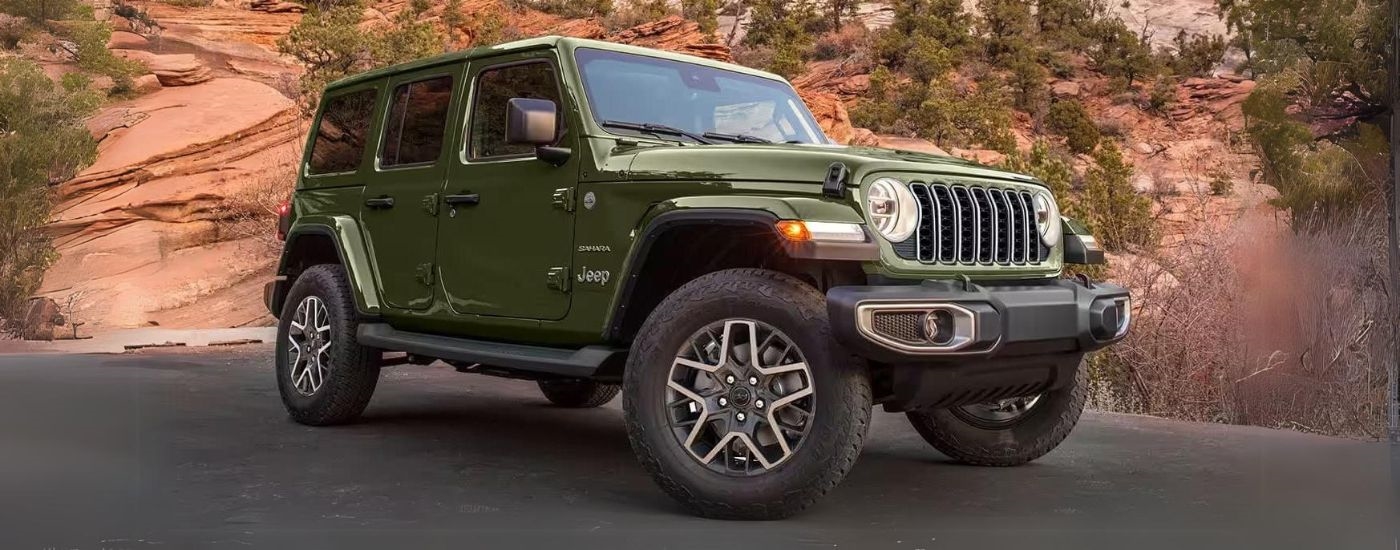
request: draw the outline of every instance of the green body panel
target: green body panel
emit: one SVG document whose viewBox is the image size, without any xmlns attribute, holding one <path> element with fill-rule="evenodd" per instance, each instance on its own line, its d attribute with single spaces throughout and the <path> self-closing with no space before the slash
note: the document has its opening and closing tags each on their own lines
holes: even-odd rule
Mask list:
<svg viewBox="0 0 1400 550">
<path fill-rule="evenodd" d="M 359 217 L 376 266 L 392 266 L 381 271 L 380 286 L 386 306 L 401 309 L 424 310 L 434 303 L 433 282 L 438 233 L 440 195 L 447 177 L 451 147 L 445 147 L 435 163 L 385 167 L 380 155 L 385 145 L 377 139 L 372 142 L 376 153 L 365 179 L 364 198 L 392 198 L 395 202 L 394 208 L 378 209 L 361 206 Z M 462 95 L 464 62 L 455 61 L 425 67 L 389 78 L 383 92 L 391 95 L 398 86 L 435 77 L 453 78 L 454 93 L 449 113 L 458 111 Z M 443 143 L 453 143 L 460 129 L 450 124 Z M 381 104 L 380 124 L 387 123 L 387 114 Z"/>
<path fill-rule="evenodd" d="M 356 296 L 357 311 L 365 315 L 378 315 L 382 310 L 376 268 L 370 257 L 367 244 L 362 238 L 362 233 L 358 223 L 354 218 L 344 215 L 328 215 L 319 212 L 306 204 L 320 201 L 307 200 L 304 196 L 315 192 L 300 193 L 294 203 L 294 207 L 307 213 L 299 216 L 289 233 L 289 243 L 303 234 L 311 234 L 328 230 L 338 243 L 340 256 Z M 335 191 L 349 191 L 354 203 L 358 203 L 360 196 L 357 189 L 343 188 Z"/>
<path fill-rule="evenodd" d="M 367 87 L 381 87 L 381 97 L 408 74 L 421 75 L 446 67 L 465 67 L 455 93 L 444 156 L 438 164 L 445 172 L 408 178 L 405 171 L 375 169 L 373 151 L 377 151 L 384 108 L 381 100 L 365 165 L 358 174 L 302 178 L 297 194 L 296 225 L 327 224 L 339 238 L 365 313 L 378 314 L 399 329 L 493 340 L 562 346 L 600 343 L 623 293 L 633 251 L 653 219 L 666 212 L 698 208 L 764 211 L 779 219 L 866 223 L 861 200 L 870 182 L 884 176 L 1032 189 L 1042 185 L 1032 178 L 942 156 L 869 148 L 803 144 L 678 145 L 677 141 L 613 134 L 598 126 L 583 98 L 572 51 L 579 47 L 607 49 L 719 67 L 779 81 L 780 77 L 754 70 L 678 54 L 592 41 L 551 37 L 464 51 L 360 75 L 332 84 L 327 95 Z M 464 144 L 473 75 L 490 65 L 539 56 L 558 67 L 563 103 L 558 106 L 561 124 L 569 125 L 565 145 L 573 151 L 567 163 L 557 167 L 528 156 L 485 162 L 468 161 Z M 881 260 L 861 264 L 867 274 L 914 280 L 968 276 L 977 279 L 1022 279 L 1056 277 L 1061 269 L 1062 247 L 1053 247 L 1050 261 L 1034 266 L 953 266 L 925 264 L 897 257 L 891 245 L 879 237 Z M 453 210 L 439 200 L 435 218 L 418 202 L 424 197 L 468 192 L 480 194 L 480 204 Z M 844 163 L 850 174 L 841 197 L 823 195 L 821 182 L 832 163 Z M 404 197 L 391 219 L 362 210 L 363 199 L 383 193 Z M 434 262 L 433 282 L 414 288 L 404 283 L 420 261 Z"/>
<path fill-rule="evenodd" d="M 561 166 L 552 166 L 530 155 L 468 160 L 464 143 L 458 142 L 444 194 L 478 194 L 480 204 L 455 208 L 445 205 L 446 213 L 440 222 L 437 256 L 443 296 L 455 316 L 481 316 L 549 320 L 561 319 L 569 312 L 570 296 L 567 286 L 550 286 L 547 281 L 552 271 L 558 280 L 568 282 L 574 218 L 563 202 L 577 184 L 578 156 L 574 155 Z M 553 51 L 534 50 L 471 62 L 469 76 L 474 79 L 481 71 L 500 66 L 540 60 L 554 64 Z M 568 132 L 560 146 L 575 148 L 576 132 Z M 469 113 L 462 113 L 465 127 L 472 125 Z"/>
</svg>

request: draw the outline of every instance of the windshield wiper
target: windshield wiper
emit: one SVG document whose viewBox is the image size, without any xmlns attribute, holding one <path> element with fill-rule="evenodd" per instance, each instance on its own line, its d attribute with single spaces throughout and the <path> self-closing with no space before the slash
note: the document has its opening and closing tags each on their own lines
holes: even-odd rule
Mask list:
<svg viewBox="0 0 1400 550">
<path fill-rule="evenodd" d="M 606 120 L 599 123 L 605 127 L 624 129 L 657 135 L 663 135 L 676 136 L 688 138 L 702 144 L 711 144 L 715 143 L 705 137 L 685 130 L 665 125 L 650 123 L 639 123 L 622 121 Z"/>
<path fill-rule="evenodd" d="M 771 141 L 760 137 L 744 134 L 729 134 L 714 132 L 705 132 L 702 137 L 729 141 L 735 143 L 771 143 Z"/>
</svg>

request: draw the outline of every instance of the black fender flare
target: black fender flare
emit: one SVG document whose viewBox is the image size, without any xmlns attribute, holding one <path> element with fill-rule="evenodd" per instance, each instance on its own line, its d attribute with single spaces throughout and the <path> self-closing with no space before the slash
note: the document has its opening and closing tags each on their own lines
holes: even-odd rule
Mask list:
<svg viewBox="0 0 1400 550">
<path fill-rule="evenodd" d="M 772 233 L 789 258 L 804 260 L 850 261 L 877 261 L 880 257 L 879 247 L 867 229 L 864 243 L 807 242 L 792 242 L 781 236 L 775 225 L 781 218 L 766 210 L 731 208 L 688 208 L 668 211 L 655 216 L 644 227 L 628 255 L 625 265 L 625 274 L 607 320 L 604 338 L 609 341 L 620 340 L 623 329 L 622 324 L 646 262 L 657 240 L 666 233 L 679 227 L 699 225 L 763 228 Z"/>
</svg>

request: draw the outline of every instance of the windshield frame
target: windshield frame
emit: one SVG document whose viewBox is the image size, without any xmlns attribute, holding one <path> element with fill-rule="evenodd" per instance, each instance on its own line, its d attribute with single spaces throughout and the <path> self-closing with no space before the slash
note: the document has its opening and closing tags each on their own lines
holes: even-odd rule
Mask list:
<svg viewBox="0 0 1400 550">
<path fill-rule="evenodd" d="M 587 113 L 586 119 L 596 131 L 603 133 L 599 137 L 649 140 L 690 145 L 703 145 L 678 136 L 660 136 L 643 132 L 629 133 L 624 130 L 604 127 L 602 118 L 595 108 L 587 77 L 584 73 L 584 63 L 579 59 L 580 51 L 585 54 L 598 53 L 615 56 L 640 58 L 644 61 L 681 64 L 730 73 L 738 79 L 762 79 L 783 87 L 791 94 L 790 98 L 796 106 L 795 113 L 799 123 L 816 139 L 808 145 L 829 145 L 833 143 L 826 134 L 805 102 L 789 82 L 780 78 L 745 70 L 737 70 L 719 66 L 720 62 L 708 63 L 698 63 L 662 55 L 649 55 L 644 52 L 625 51 L 588 46 L 580 46 L 569 49 L 568 56 L 573 74 L 581 89 L 576 100 Z M 623 122 L 645 123 L 654 121 L 628 120 Z M 733 144 L 724 140 L 715 144 Z"/>
</svg>

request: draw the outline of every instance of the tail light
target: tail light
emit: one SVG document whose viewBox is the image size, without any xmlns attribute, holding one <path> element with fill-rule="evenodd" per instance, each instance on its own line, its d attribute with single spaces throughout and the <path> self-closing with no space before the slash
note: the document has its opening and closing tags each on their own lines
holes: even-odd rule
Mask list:
<svg viewBox="0 0 1400 550">
<path fill-rule="evenodd" d="M 278 222 L 277 223 L 277 237 L 279 241 L 285 241 L 291 226 L 292 218 L 292 205 L 290 200 L 282 203 L 277 209 Z"/>
</svg>

